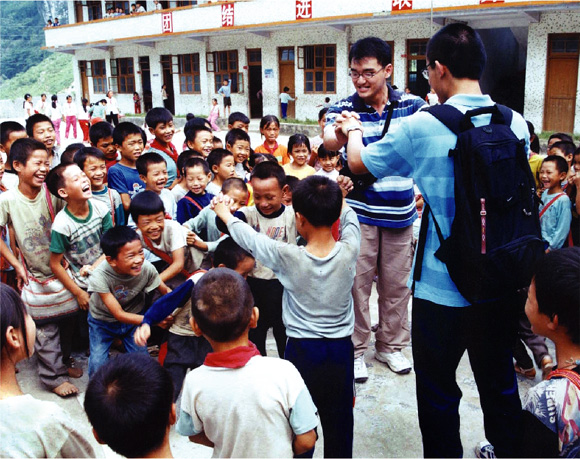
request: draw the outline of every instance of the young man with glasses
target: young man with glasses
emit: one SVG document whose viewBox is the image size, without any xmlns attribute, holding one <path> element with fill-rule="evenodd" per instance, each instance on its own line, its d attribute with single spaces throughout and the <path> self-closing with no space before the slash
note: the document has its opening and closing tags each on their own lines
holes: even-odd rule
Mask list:
<svg viewBox="0 0 580 459">
<path fill-rule="evenodd" d="M 377 279 L 379 322 L 376 334 L 375 358 L 387 364 L 393 372 L 404 375 L 411 371 L 411 364 L 401 352 L 410 342 L 407 310 L 411 291 L 406 286 L 412 263 L 413 222 L 417 217 L 412 179 L 394 176 L 382 178 L 367 186 L 355 188 L 345 199 L 357 214 L 361 228 L 361 249 L 357 264 L 353 292 L 355 314 L 355 329 L 353 333 L 355 382 L 364 382 L 369 378 L 364 358 L 371 336 L 371 322 L 369 308 L 369 300 L 375 275 Z M 350 74 L 356 93 L 332 106 L 327 113 L 324 134 L 324 147 L 332 151 L 340 150 L 347 142 L 347 136 L 333 122 L 343 110 L 353 111 L 357 113 L 364 129 L 363 142 L 368 145 L 381 139 L 386 132 L 393 129 L 403 119 L 419 110 L 426 103 L 416 96 L 393 90 L 387 82 L 393 71 L 391 49 L 385 41 L 376 37 L 367 37 L 356 42 L 349 51 Z"/>
</svg>

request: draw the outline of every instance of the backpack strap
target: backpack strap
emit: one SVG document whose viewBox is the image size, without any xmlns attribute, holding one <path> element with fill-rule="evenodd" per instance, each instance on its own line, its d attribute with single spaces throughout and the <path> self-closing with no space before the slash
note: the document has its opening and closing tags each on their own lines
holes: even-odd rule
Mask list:
<svg viewBox="0 0 580 459">
<path fill-rule="evenodd" d="M 196 206 L 200 211 L 203 210 L 203 207 L 196 201 L 192 198 L 188 196 L 184 196 L 185 200 L 186 199 Z"/>
<path fill-rule="evenodd" d="M 164 261 L 170 265 L 173 263 L 173 258 L 168 254 L 154 247 L 151 240 L 147 236 L 143 235 L 143 239 L 149 250 Z M 188 278 L 191 274 L 187 270 L 183 269 L 179 272 Z"/>
<path fill-rule="evenodd" d="M 470 118 L 484 114 L 492 114 L 491 124 L 503 124 L 510 125 L 513 117 L 513 112 L 509 108 L 499 104 L 477 108 L 468 111 L 464 114 L 458 109 L 449 104 L 443 104 L 430 107 L 424 111 L 428 112 L 446 126 L 456 135 L 469 129 L 475 128 Z"/>
<path fill-rule="evenodd" d="M 566 194 L 562 192 L 563 193 L 559 193 L 553 198 L 543 207 L 541 212 L 539 214 L 539 218 L 541 218 L 551 205 L 561 197 L 564 196 L 566 196 Z"/>
<path fill-rule="evenodd" d="M 111 189 L 107 188 L 109 189 L 107 189 L 110 201 L 111 207 L 111 213 L 112 223 L 114 227 L 115 225 L 115 211 L 114 200 L 113 195 Z"/>
<path fill-rule="evenodd" d="M 44 183 L 43 182 L 43 186 L 45 193 L 46 199 L 49 212 L 51 219 L 52 222 L 54 222 L 55 216 L 55 214 L 51 197 L 50 193 L 46 184 Z"/>
<path fill-rule="evenodd" d="M 553 378 L 566 378 L 576 386 L 576 388 L 580 390 L 580 375 L 574 371 L 567 369 L 558 369 L 549 373 L 549 374 L 545 379 L 549 380 Z"/>
<path fill-rule="evenodd" d="M 440 244 L 442 244 L 444 240 L 442 233 L 428 203 L 425 203 L 424 209 L 423 209 L 418 242 L 413 275 L 413 293 L 414 291 L 414 282 L 421 279 L 423 260 L 426 241 L 429 214 L 431 214 Z"/>
</svg>

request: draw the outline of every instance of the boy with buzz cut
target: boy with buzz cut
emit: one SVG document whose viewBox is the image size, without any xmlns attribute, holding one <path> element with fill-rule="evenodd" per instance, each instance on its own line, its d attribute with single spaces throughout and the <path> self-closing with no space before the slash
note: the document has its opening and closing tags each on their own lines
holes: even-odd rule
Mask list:
<svg viewBox="0 0 580 459">
<path fill-rule="evenodd" d="M 168 182 L 167 162 L 161 153 L 151 152 L 143 155 L 137 159 L 136 164 L 137 171 L 139 172 L 139 177 L 145 184 L 145 190 L 154 191 L 161 199 L 164 206 L 166 215 L 173 220 L 176 218 L 177 206 L 173 195 L 170 190 L 165 187 Z"/>
<path fill-rule="evenodd" d="M 211 179 L 211 173 L 207 162 L 203 159 L 197 157 L 193 157 L 186 161 L 184 168 L 184 175 L 186 184 L 188 191 L 184 197 L 177 202 L 177 221 L 182 224 L 186 221 L 197 216 L 201 210 L 209 204 L 214 195 L 206 192 L 206 188 Z"/>
<path fill-rule="evenodd" d="M 237 243 L 274 272 L 284 288 L 282 312 L 288 340 L 284 357 L 295 365 L 305 382 L 319 411 L 324 437 L 324 457 L 352 457 L 353 427 L 354 365 L 352 335 L 354 327 L 354 313 L 352 293 L 357 258 L 360 250 L 361 233 L 356 214 L 346 205 L 339 185 L 325 177 L 311 176 L 299 182 L 293 194 L 296 230 L 308 242 L 305 247 L 274 241 L 265 235 L 258 233 L 242 221 L 231 214 L 225 204 L 216 198 L 215 212 L 227 226 L 230 235 Z M 335 241 L 331 227 L 340 217 L 340 241 Z"/>
<path fill-rule="evenodd" d="M 60 153 L 56 147 L 56 136 L 54 126 L 51 120 L 48 116 L 40 114 L 35 114 L 26 119 L 26 130 L 28 137 L 32 138 L 41 142 L 45 145 L 47 151 L 49 156 L 50 165 L 51 169 L 60 163 Z"/>
<path fill-rule="evenodd" d="M 15 171 L 13 171 L 10 165 L 10 150 L 13 143 L 20 138 L 26 138 L 27 134 L 25 128 L 20 124 L 14 121 L 7 121 L 0 123 L 0 153 L 2 161 L 5 166 L 5 175 L 3 176 L 2 183 L 7 190 L 18 187 L 18 176 Z"/>
<path fill-rule="evenodd" d="M 290 457 L 308 452 L 315 446 L 318 421 L 314 404 L 301 376 L 292 364 L 282 359 L 263 357 L 248 339 L 249 329 L 256 326 L 258 315 L 250 289 L 242 276 L 229 268 L 217 268 L 205 274 L 196 285 L 192 295 L 190 324 L 196 335 L 206 337 L 215 352 L 207 355 L 203 366 L 193 370 L 186 376 L 183 392 L 177 431 L 192 441 L 214 448 L 213 457 Z"/>
<path fill-rule="evenodd" d="M 121 354 L 98 370 L 89 381 L 84 402 L 84 409 L 93 428 L 93 433 L 98 443 L 107 445 L 118 454 L 128 458 L 167 458 L 172 457 L 169 439 L 170 428 L 176 421 L 176 412 L 173 400 L 173 387 L 169 373 L 155 360 L 146 355 L 137 355 Z"/>
<path fill-rule="evenodd" d="M 187 122 L 184 128 L 184 132 L 186 140 L 185 141 L 187 148 L 194 150 L 202 154 L 206 159 L 213 149 L 213 133 L 209 126 L 197 124 L 196 119 L 194 118 Z"/>
<path fill-rule="evenodd" d="M 121 152 L 121 158 L 120 162 L 111 167 L 108 172 L 108 186 L 118 191 L 122 200 L 124 209 L 127 214 L 131 200 L 136 194 L 142 191 L 146 186 L 139 176 L 136 166 L 136 161 L 142 154 L 146 140 L 146 136 L 143 130 L 136 125 L 130 122 L 122 122 L 115 127 L 113 133 L 113 141 L 115 145 Z"/>
<path fill-rule="evenodd" d="M 226 135 L 225 141 L 226 143 L 226 149 L 230 151 L 234 155 L 235 165 L 235 172 L 237 176 L 245 180 L 246 180 L 248 175 L 247 162 L 250 156 L 251 145 L 250 138 L 247 132 L 241 129 L 231 129 Z"/>
<path fill-rule="evenodd" d="M 134 229 L 124 226 L 116 226 L 103 233 L 100 244 L 106 258 L 92 273 L 89 279 L 88 292 L 90 296 L 88 321 L 90 347 L 89 378 L 109 360 L 109 350 L 115 338 L 121 338 L 128 353 L 147 353 L 146 347 L 134 345 L 133 335 L 136 328 L 143 320 L 142 312 L 145 306 L 146 295 L 156 289 L 162 296 L 171 290 L 163 283 L 153 265 L 144 259 L 144 253 L 140 238 Z"/>
<path fill-rule="evenodd" d="M 117 149 L 113 140 L 113 127 L 110 123 L 103 121 L 93 124 L 89 130 L 89 138 L 92 147 L 97 148 L 102 151 L 105 156 L 106 166 L 107 170 L 118 162 L 118 154 Z"/>
<path fill-rule="evenodd" d="M 235 129 L 241 129 L 248 133 L 249 128 L 250 120 L 244 113 L 240 112 L 234 112 L 229 115 L 228 120 L 228 130 Z"/>
<path fill-rule="evenodd" d="M 168 178 L 166 185 L 170 189 L 177 178 L 177 168 L 176 163 L 179 155 L 176 148 L 171 142 L 175 132 L 175 128 L 172 115 L 170 111 L 163 107 L 155 107 L 148 111 L 146 115 L 145 120 L 150 132 L 155 137 L 149 145 L 149 149 L 145 153 L 155 152 L 162 156 L 166 163 Z"/>
<path fill-rule="evenodd" d="M 207 185 L 206 190 L 209 193 L 216 195 L 221 191 L 221 188 L 225 180 L 235 176 L 235 164 L 233 152 L 220 148 L 212 151 L 208 157 L 207 160 L 209 167 L 213 175 L 212 181 Z"/>
</svg>

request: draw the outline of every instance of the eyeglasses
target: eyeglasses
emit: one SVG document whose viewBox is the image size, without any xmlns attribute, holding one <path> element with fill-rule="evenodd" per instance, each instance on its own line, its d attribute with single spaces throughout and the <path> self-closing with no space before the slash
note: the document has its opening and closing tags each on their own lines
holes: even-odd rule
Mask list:
<svg viewBox="0 0 580 459">
<path fill-rule="evenodd" d="M 423 77 L 428 80 L 429 78 L 429 70 L 428 72 L 429 67 L 435 68 L 435 62 L 428 64 L 421 72 Z"/>
<path fill-rule="evenodd" d="M 369 80 L 373 78 L 376 74 L 380 73 L 386 67 L 382 67 L 377 71 L 366 70 L 361 73 L 358 72 L 351 69 L 348 74 L 353 80 L 357 80 L 362 76 L 365 80 Z"/>
</svg>

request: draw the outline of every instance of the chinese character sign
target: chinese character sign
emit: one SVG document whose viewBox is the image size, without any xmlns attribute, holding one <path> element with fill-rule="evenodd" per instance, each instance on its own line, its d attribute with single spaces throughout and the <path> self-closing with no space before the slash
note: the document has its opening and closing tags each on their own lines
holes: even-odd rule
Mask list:
<svg viewBox="0 0 580 459">
<path fill-rule="evenodd" d="M 162 16 L 162 33 L 173 33 L 173 31 L 172 12 L 167 12 L 169 13 L 163 13 Z"/>
<path fill-rule="evenodd" d="M 480 0 L 480 4 L 497 3 L 503 3 L 506 1 L 504 0 Z"/>
<path fill-rule="evenodd" d="M 221 13 L 222 19 L 221 23 L 222 27 L 230 27 L 234 25 L 234 5 L 231 3 L 227 4 L 223 4 L 221 7 Z"/>
<path fill-rule="evenodd" d="M 412 8 L 412 0 L 392 0 L 392 11 L 411 10 Z"/>
<path fill-rule="evenodd" d="M 312 18 L 312 0 L 296 0 L 296 20 L 303 19 L 308 19 Z"/>
</svg>

